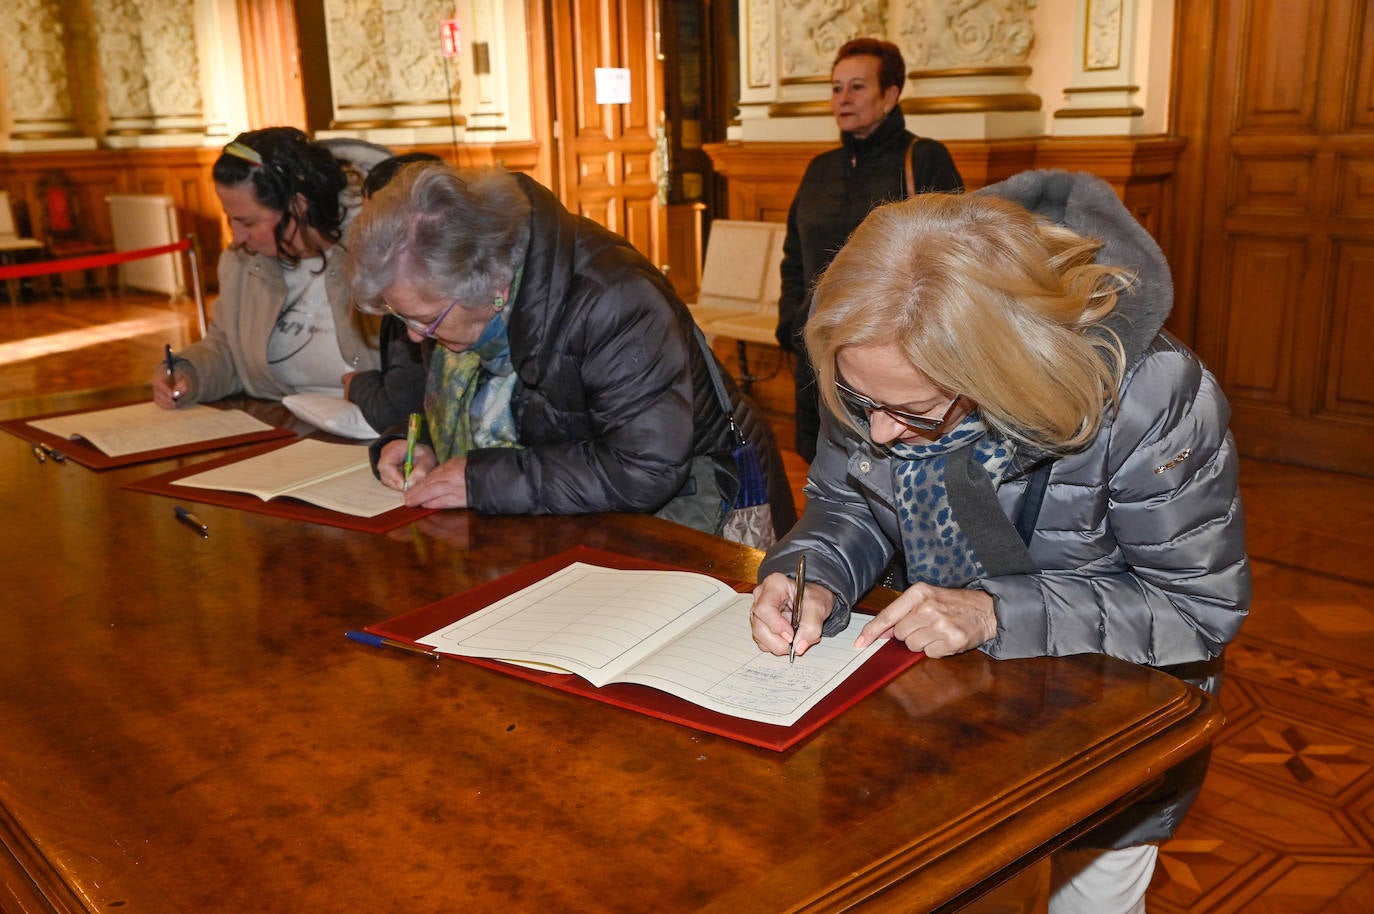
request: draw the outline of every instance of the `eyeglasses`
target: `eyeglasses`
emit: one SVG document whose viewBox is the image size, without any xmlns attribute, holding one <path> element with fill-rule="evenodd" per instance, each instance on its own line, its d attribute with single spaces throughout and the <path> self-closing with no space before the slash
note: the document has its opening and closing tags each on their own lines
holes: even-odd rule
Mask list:
<svg viewBox="0 0 1374 914">
<path fill-rule="evenodd" d="M 426 338 L 435 338 L 435 331 L 458 303 L 458 299 L 453 299 L 433 321 L 427 324 L 399 313 L 390 304 L 383 300 L 382 304 L 388 313 L 401 320 L 409 329 Z"/>
<path fill-rule="evenodd" d="M 948 422 L 963 398 L 957 394 L 940 417 L 924 416 L 877 402 L 858 392 L 837 378 L 834 383 L 842 403 L 859 419 L 870 419 L 872 412 L 882 412 L 900 424 L 914 431 L 927 432 L 938 430 Z"/>
</svg>

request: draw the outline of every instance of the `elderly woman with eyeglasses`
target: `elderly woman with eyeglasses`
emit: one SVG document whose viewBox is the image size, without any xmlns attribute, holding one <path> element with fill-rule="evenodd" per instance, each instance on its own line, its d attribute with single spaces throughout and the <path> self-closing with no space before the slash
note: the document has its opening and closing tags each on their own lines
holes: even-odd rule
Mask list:
<svg viewBox="0 0 1374 914">
<path fill-rule="evenodd" d="M 379 368 L 378 320 L 353 310 L 342 270 L 346 252 L 339 242 L 359 199 L 359 183 L 372 165 L 390 155 L 388 149 L 356 141 L 315 142 L 293 127 L 272 127 L 243 133 L 226 146 L 212 167 L 214 186 L 229 224 L 232 243 L 218 260 L 219 293 L 206 337 L 174 354 L 170 363 L 160 362 L 152 374 L 154 400 L 162 407 L 209 401 L 240 394 L 272 400 L 303 392 L 343 395 L 347 374 Z M 391 416 L 363 411 L 371 424 L 390 425 Z"/>
<path fill-rule="evenodd" d="M 924 195 L 879 207 L 853 233 L 819 282 L 804 338 L 817 368 L 825 411 L 818 455 L 810 470 L 803 518 L 763 561 L 751 616 L 753 636 L 762 649 L 778 655 L 796 649 L 798 665 L 820 639 L 845 629 L 854 603 L 887 574 L 902 594 L 857 632 L 857 647 L 890 637 L 934 659 L 977 648 L 998 659 L 1100 653 L 1171 673 L 1217 693 L 1223 650 L 1245 619 L 1251 588 L 1228 404 L 1211 372 L 1161 328 L 1172 304 L 1170 272 L 1156 244 L 1100 178 L 1057 172 L 1029 172 L 971 195 Z M 1087 837 L 1074 853 L 1056 855 L 1052 913 L 1141 911 L 1158 841 L 1170 836 L 1202 781 L 1203 757 L 1175 768 L 1160 791 Z M 808 573 L 796 634 L 790 617 L 796 586 L 790 575 L 804 553 Z"/>
<path fill-rule="evenodd" d="M 404 470 L 407 447 L 399 428 L 372 445 L 378 476 L 414 506 L 473 509 L 492 514 L 566 514 L 606 511 L 653 512 L 717 533 L 738 481 L 737 468 L 719 457 L 734 447 L 731 418 L 762 460 L 774 519 L 766 543 L 795 515 L 775 440 L 750 403 L 727 380 L 718 394 L 707 367 L 720 368 L 661 273 L 624 238 L 565 209 L 550 192 L 529 178 L 495 169 L 458 172 L 444 164 L 409 164 L 371 200 L 348 234 L 350 280 L 358 307 L 399 317 L 420 345 L 428 369 L 423 397 L 424 433 L 408 478 Z"/>
</svg>

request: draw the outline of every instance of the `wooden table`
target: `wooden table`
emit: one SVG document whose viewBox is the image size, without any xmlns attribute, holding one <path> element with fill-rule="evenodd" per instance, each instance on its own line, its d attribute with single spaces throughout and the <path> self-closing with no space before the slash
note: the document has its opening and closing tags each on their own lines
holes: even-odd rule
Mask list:
<svg viewBox="0 0 1374 914">
<path fill-rule="evenodd" d="M 646 517 L 491 518 L 450 511 L 389 535 L 364 534 L 214 507 L 195 508 L 212 530 L 207 540 L 173 520 L 171 500 L 120 489 L 121 483 L 172 468 L 172 461 L 100 472 L 36 461 L 25 442 L 0 433 L 3 587 L 0 615 L 0 910 L 128 912 L 568 912 L 928 911 L 950 909 L 1058 845 L 1213 737 L 1221 715 L 1204 696 L 1169 677 L 1100 656 L 998 663 L 977 652 L 919 665 L 786 754 L 758 749 L 537 686 L 476 666 L 360 647 L 342 633 L 480 583 L 580 543 L 737 578 L 752 578 L 758 553 Z"/>
</svg>

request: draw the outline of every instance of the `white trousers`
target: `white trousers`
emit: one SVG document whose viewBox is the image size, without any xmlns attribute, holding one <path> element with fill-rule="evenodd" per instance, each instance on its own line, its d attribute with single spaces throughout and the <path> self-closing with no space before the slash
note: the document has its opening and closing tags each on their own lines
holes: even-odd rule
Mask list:
<svg viewBox="0 0 1374 914">
<path fill-rule="evenodd" d="M 1158 856 L 1157 845 L 1146 845 L 1110 851 L 1088 850 L 1060 851 L 1046 861 L 1019 874 L 962 910 L 962 914 L 1114 914 L 1145 914 L 1145 897 Z"/>
</svg>

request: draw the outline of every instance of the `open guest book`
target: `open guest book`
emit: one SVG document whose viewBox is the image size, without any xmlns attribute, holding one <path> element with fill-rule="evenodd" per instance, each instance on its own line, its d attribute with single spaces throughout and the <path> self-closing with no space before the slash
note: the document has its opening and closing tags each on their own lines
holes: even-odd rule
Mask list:
<svg viewBox="0 0 1374 914">
<path fill-rule="evenodd" d="M 126 488 L 355 529 L 377 532 L 389 530 L 427 515 L 433 510 L 405 507 L 402 492 L 384 486 L 372 473 L 366 446 L 304 439 L 208 462 L 128 484 Z"/>
<path fill-rule="evenodd" d="M 872 616 L 855 613 L 847 630 L 823 641 L 789 664 L 788 658 L 764 653 L 753 643 L 748 622 L 752 596 L 708 575 L 660 567 L 581 546 L 495 582 L 367 629 L 374 634 L 428 647 L 437 652 L 488 665 L 559 688 L 766 748 L 786 749 L 921 658 L 902 647 L 882 640 L 859 652 L 852 647 L 859 630 Z"/>
<path fill-rule="evenodd" d="M 165 458 L 241 444 L 295 436 L 292 431 L 267 424 L 238 409 L 220 409 L 212 406 L 186 405 L 174 410 L 160 408 L 153 402 L 148 401 L 119 407 L 8 421 L 1 425 L 22 438 L 36 440 L 55 448 L 85 466 L 100 469 Z"/>
</svg>

